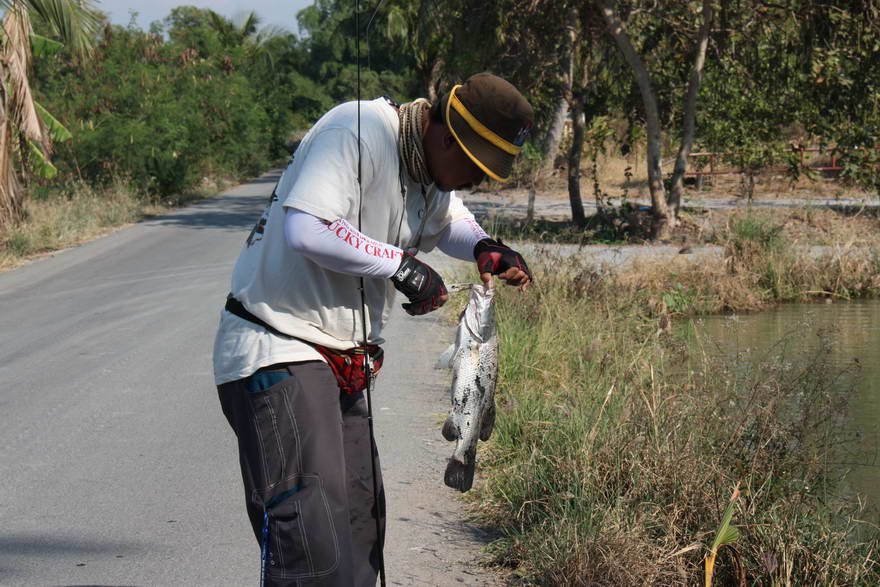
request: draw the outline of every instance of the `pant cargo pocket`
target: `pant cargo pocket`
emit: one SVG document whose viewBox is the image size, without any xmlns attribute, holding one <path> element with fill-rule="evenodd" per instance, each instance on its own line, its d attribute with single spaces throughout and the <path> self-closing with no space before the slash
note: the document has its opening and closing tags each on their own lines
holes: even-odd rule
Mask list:
<svg viewBox="0 0 880 587">
<path fill-rule="evenodd" d="M 272 489 L 270 496 L 276 495 L 274 488 L 279 480 L 290 479 L 292 475 L 303 471 L 301 452 L 301 439 L 293 403 L 297 390 L 294 378 L 287 376 L 264 389 L 249 390 L 246 397 L 249 404 L 252 421 L 250 428 L 254 436 L 252 441 L 247 443 L 249 449 L 248 462 L 261 465 L 253 471 L 255 487 Z M 264 375 L 280 375 L 275 372 Z"/>
<path fill-rule="evenodd" d="M 268 526 L 266 537 L 266 571 L 268 576 L 280 579 L 303 579 L 320 577 L 334 572 L 339 564 L 339 548 L 337 535 L 321 479 L 316 475 L 300 474 L 257 494 L 266 507 Z"/>
</svg>

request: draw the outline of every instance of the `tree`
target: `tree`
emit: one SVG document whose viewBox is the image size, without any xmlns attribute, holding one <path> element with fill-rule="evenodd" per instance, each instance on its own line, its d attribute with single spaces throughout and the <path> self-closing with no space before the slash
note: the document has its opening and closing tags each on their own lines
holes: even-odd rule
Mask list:
<svg viewBox="0 0 880 587">
<path fill-rule="evenodd" d="M 582 28 L 579 21 L 579 11 L 574 7 L 570 7 L 570 26 L 568 32 L 568 45 L 571 49 L 571 53 L 564 56 L 568 70 L 567 77 L 563 77 L 568 88 L 564 96 L 568 104 L 572 122 L 572 140 L 568 158 L 567 174 L 569 199 L 572 212 L 572 220 L 575 225 L 582 228 L 587 224 L 580 189 L 580 172 L 584 139 L 585 112 L 590 74 L 590 55 L 592 47 L 592 38 L 584 26 L 583 31 L 586 38 L 582 38 L 581 43 L 576 42 Z"/>
<path fill-rule="evenodd" d="M 647 129 L 647 167 L 652 207 L 652 237 L 658 239 L 665 239 L 676 224 L 687 161 L 694 140 L 697 102 L 713 18 L 713 0 L 703 0 L 701 4 L 686 2 L 655 3 L 630 12 L 636 16 L 634 26 L 644 42 L 639 53 L 621 17 L 610 0 L 597 0 L 597 4 L 608 27 L 609 32 L 632 71 L 638 86 Z M 658 89 L 653 80 L 660 79 L 659 87 L 667 98 L 665 106 L 667 127 L 675 123 L 670 97 L 678 93 L 678 80 L 687 71 L 689 76 L 682 114 L 681 145 L 678 152 L 672 187 L 668 199 L 661 165 L 663 121 Z M 690 38 L 694 12 L 703 14 L 696 41 Z M 677 64 L 688 62 L 680 56 L 685 52 L 694 54 L 692 65 L 683 67 Z M 644 60 L 654 57 L 654 71 L 650 72 Z"/>
<path fill-rule="evenodd" d="M 554 113 L 550 120 L 543 140 L 544 162 L 544 169 L 552 171 L 559 149 L 566 121 L 570 112 L 570 105 L 574 80 L 574 56 L 577 45 L 578 11 L 573 5 L 569 10 L 569 23 L 562 49 L 559 64 L 559 95 Z M 573 214 L 577 223 L 577 211 L 573 209 Z"/>
<path fill-rule="evenodd" d="M 28 172 L 48 177 L 54 175 L 55 169 L 49 161 L 52 141 L 65 139 L 69 134 L 51 114 L 34 101 L 29 78 L 34 48 L 39 52 L 57 50 L 58 44 L 33 33 L 32 18 L 38 21 L 66 44 L 70 51 L 81 59 L 91 50 L 98 21 L 87 0 L 0 0 L 0 7 L 6 8 L 7 12 L 0 23 L 2 27 L 0 42 L 0 225 L 17 222 L 22 218 L 24 195 L 21 180 Z"/>
<path fill-rule="evenodd" d="M 215 53 L 220 44 L 217 32 L 211 27 L 212 19 L 212 10 L 199 8 L 192 6 L 180 6 L 172 9 L 164 21 L 170 40 L 199 51 L 202 55 Z"/>
<path fill-rule="evenodd" d="M 210 20 L 209 25 L 217 34 L 223 48 L 243 48 L 247 58 L 252 64 L 261 66 L 265 69 L 270 71 L 274 69 L 274 65 L 278 54 L 286 49 L 284 42 L 276 42 L 286 36 L 283 30 L 273 26 L 259 27 L 261 20 L 255 12 L 251 12 L 238 22 L 234 22 L 213 11 L 209 11 Z"/>
<path fill-rule="evenodd" d="M 619 15 L 609 0 L 598 0 L 598 5 L 607 24 L 609 32 L 632 70 L 638 84 L 645 112 L 647 129 L 647 165 L 653 217 L 652 237 L 659 239 L 668 238 L 670 226 L 670 219 L 661 167 L 661 127 L 656 95 L 646 66 L 634 47 Z"/>
<path fill-rule="evenodd" d="M 450 23 L 454 22 L 449 16 L 451 2 L 447 1 L 445 7 L 442 0 L 421 0 L 417 2 L 396 0 L 388 9 L 385 36 L 400 43 L 404 52 L 410 55 L 414 63 L 414 68 L 424 94 L 431 103 L 437 101 L 441 75 L 445 62 L 442 56 L 450 51 L 451 47 Z"/>
<path fill-rule="evenodd" d="M 683 112 L 683 125 L 681 143 L 677 156 L 672 176 L 669 203 L 672 210 L 672 218 L 677 219 L 679 213 L 684 187 L 684 175 L 687 169 L 687 162 L 694 140 L 697 99 L 702 79 L 706 53 L 713 21 L 713 11 L 712 0 L 703 0 L 702 7 L 702 21 L 697 42 L 692 70 L 688 85 Z"/>
<path fill-rule="evenodd" d="M 383 3 L 379 3 L 379 10 L 374 16 L 373 11 L 362 8 L 361 15 L 356 15 L 354 3 L 341 0 L 317 0 L 314 4 L 300 11 L 297 15 L 300 28 L 307 36 L 304 59 L 301 64 L 302 73 L 321 85 L 335 102 L 354 99 L 357 94 L 357 81 L 358 43 L 360 43 L 361 73 L 360 95 L 363 99 L 387 95 L 399 98 L 419 94 L 411 68 L 413 61 L 410 55 L 399 50 L 398 44 L 381 33 L 381 23 L 386 22 L 388 7 Z M 367 32 L 371 16 L 374 17 L 368 38 Z M 356 29 L 359 21 L 360 30 Z"/>
</svg>

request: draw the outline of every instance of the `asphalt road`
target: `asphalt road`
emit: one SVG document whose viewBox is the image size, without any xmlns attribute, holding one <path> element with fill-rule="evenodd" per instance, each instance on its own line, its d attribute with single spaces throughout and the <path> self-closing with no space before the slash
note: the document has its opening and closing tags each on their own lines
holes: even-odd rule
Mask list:
<svg viewBox="0 0 880 587">
<path fill-rule="evenodd" d="M 234 438 L 221 413 L 211 375 L 211 342 L 235 257 L 271 190 L 277 176 L 269 175 L 194 206 L 120 230 L 106 237 L 0 275 L 0 533 L 0 585 L 64 585 L 237 586 L 258 584 L 258 551 L 244 514 Z M 389 585 L 485 585 L 493 581 L 472 563 L 486 534 L 462 522 L 460 506 L 441 478 L 451 448 L 439 434 L 440 416 L 448 407 L 447 374 L 431 367 L 452 336 L 451 327 L 434 316 L 410 318 L 398 310 L 387 333 L 386 363 L 375 397 L 377 432 L 389 502 L 387 561 Z"/>
</svg>

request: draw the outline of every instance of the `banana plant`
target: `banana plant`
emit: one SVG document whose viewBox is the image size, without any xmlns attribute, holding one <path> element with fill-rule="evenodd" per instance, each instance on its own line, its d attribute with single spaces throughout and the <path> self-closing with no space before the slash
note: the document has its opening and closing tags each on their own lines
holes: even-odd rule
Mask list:
<svg viewBox="0 0 880 587">
<path fill-rule="evenodd" d="M 714 567 L 717 555 L 721 547 L 732 544 L 739 538 L 740 534 L 739 530 L 731 524 L 732 517 L 736 503 L 740 495 L 739 488 L 739 484 L 737 484 L 732 494 L 729 502 L 723 514 L 721 523 L 716 533 L 715 538 L 708 554 L 705 558 L 705 587 L 711 587 L 713 582 Z"/>
<path fill-rule="evenodd" d="M 77 58 L 87 57 L 91 49 L 99 22 L 90 0 L 0 0 L 0 9 L 6 9 L 0 23 L 0 226 L 18 221 L 22 216 L 24 192 L 19 179 L 22 171 L 15 166 L 27 160 L 30 172 L 45 178 L 54 177 L 56 170 L 50 161 L 52 143 L 69 139 L 71 134 L 52 116 L 34 100 L 29 80 L 33 57 L 57 52 L 61 46 L 59 42 L 35 34 L 32 27 L 32 19 L 40 20 Z"/>
</svg>

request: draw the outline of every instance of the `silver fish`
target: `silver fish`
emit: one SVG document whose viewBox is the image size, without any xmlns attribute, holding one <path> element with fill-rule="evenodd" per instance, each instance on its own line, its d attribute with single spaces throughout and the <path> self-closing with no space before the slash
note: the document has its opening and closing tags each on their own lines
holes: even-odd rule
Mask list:
<svg viewBox="0 0 880 587">
<path fill-rule="evenodd" d="M 446 469 L 444 480 L 448 486 L 464 492 L 471 488 L 474 475 L 477 439 L 488 440 L 494 427 L 495 415 L 494 395 L 498 369 L 498 345 L 494 313 L 494 301 L 495 289 L 471 283 L 469 302 L 460 316 L 455 343 L 441 356 L 440 365 L 453 368 L 453 375 L 450 393 L 452 402 L 450 413 L 442 429 L 443 437 L 449 441 L 456 441 L 456 447 Z"/>
</svg>

